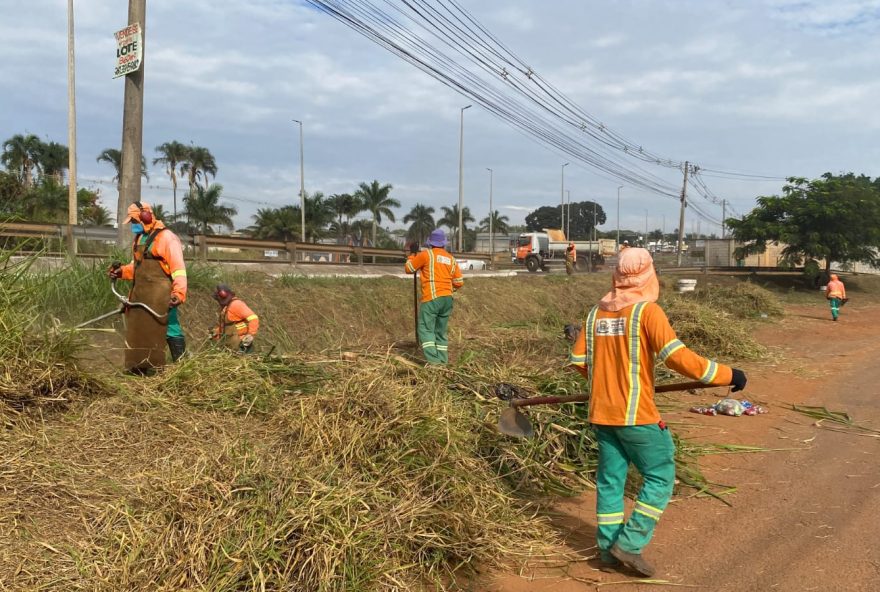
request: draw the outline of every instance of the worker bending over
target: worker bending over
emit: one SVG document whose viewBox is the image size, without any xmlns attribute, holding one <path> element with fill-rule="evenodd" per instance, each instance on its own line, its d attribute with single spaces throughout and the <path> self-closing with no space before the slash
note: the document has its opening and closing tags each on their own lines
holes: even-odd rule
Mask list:
<svg viewBox="0 0 880 592">
<path fill-rule="evenodd" d="M 657 304 L 659 286 L 650 253 L 646 249 L 630 247 L 620 252 L 613 276 L 613 287 L 588 314 L 571 352 L 569 362 L 588 380 L 590 387 L 589 419 L 597 435 L 599 460 L 597 475 L 597 542 L 602 562 L 611 566 L 620 562 L 649 578 L 655 571 L 641 555 L 670 499 L 675 479 L 674 444 L 668 429 L 661 419 L 654 401 L 654 367 L 657 360 L 681 374 L 711 385 L 735 385 L 734 392 L 745 387 L 746 377 L 743 372 L 704 358 L 690 351 L 676 336 L 663 310 Z M 628 521 L 624 514 L 624 489 L 630 462 L 643 477 L 643 484 Z"/>
<path fill-rule="evenodd" d="M 446 240 L 444 232 L 440 229 L 432 231 L 427 241 L 428 249 L 419 252 L 418 245 L 414 244 L 405 266 L 406 273 L 411 274 L 421 271 L 422 296 L 418 320 L 418 335 L 425 358 L 429 364 L 448 364 L 448 340 L 447 329 L 453 306 L 453 293 L 464 285 L 461 270 L 453 256 L 445 250 Z"/>
<path fill-rule="evenodd" d="M 259 329 L 259 318 L 248 306 L 244 301 L 237 297 L 234 292 L 228 285 L 220 284 L 216 286 L 212 296 L 220 306 L 219 320 L 212 333 L 212 338 L 221 342 L 226 347 L 234 351 L 248 353 L 252 350 L 255 337 Z"/>
</svg>

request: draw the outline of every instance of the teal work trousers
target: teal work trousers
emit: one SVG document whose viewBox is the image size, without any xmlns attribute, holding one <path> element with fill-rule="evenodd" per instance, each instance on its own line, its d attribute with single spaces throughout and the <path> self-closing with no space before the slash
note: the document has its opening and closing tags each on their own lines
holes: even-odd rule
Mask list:
<svg viewBox="0 0 880 592">
<path fill-rule="evenodd" d="M 599 459 L 597 474 L 597 544 L 603 559 L 610 559 L 610 548 L 615 544 L 628 553 L 640 553 L 652 538 L 654 529 L 671 497 L 675 480 L 674 445 L 669 429 L 662 429 L 656 424 L 635 426 L 594 426 L 598 441 Z M 630 462 L 634 465 L 643 478 L 643 484 L 629 519 L 625 520 L 624 491 Z"/>
<path fill-rule="evenodd" d="M 173 307 L 168 309 L 167 324 L 166 337 L 171 338 L 180 337 L 184 337 L 184 335 L 179 319 L 178 307 Z"/>
<path fill-rule="evenodd" d="M 841 299 L 837 298 L 831 298 L 829 299 L 832 317 L 835 321 L 838 318 L 840 309 Z"/>
<path fill-rule="evenodd" d="M 430 301 L 421 303 L 418 320 L 418 335 L 424 356 L 429 364 L 448 364 L 448 338 L 447 331 L 449 319 L 453 308 L 453 296 L 441 296 Z"/>
</svg>

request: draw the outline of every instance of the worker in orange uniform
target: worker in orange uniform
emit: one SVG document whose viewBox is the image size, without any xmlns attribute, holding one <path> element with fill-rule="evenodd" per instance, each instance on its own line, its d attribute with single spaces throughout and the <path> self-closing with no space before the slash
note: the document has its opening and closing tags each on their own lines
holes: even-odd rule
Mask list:
<svg viewBox="0 0 880 592">
<path fill-rule="evenodd" d="M 213 330 L 213 340 L 224 340 L 224 344 L 230 349 L 244 353 L 248 353 L 252 350 L 254 339 L 259 329 L 259 318 L 244 301 L 236 297 L 235 293 L 228 285 L 220 284 L 216 286 L 212 296 L 218 303 L 221 309 L 218 323 Z"/>
<path fill-rule="evenodd" d="M 429 364 L 448 364 L 448 342 L 447 329 L 453 306 L 453 293 L 464 286 L 461 270 L 453 256 L 445 250 L 446 242 L 445 233 L 440 229 L 434 229 L 427 240 L 428 249 L 419 252 L 418 245 L 414 244 L 405 266 L 406 273 L 411 274 L 421 271 L 422 296 L 418 320 L 418 331 L 419 339 L 425 358 Z"/>
<path fill-rule="evenodd" d="M 130 307 L 126 312 L 126 338 L 125 367 L 130 372 L 146 372 L 165 364 L 165 343 L 167 342 L 173 362 L 177 360 L 185 353 L 186 347 L 184 335 L 179 319 L 178 308 L 187 298 L 187 277 L 181 244 L 177 236 L 160 221 L 155 218 L 150 204 L 140 201 L 130 204 L 123 224 L 130 224 L 134 237 L 132 247 L 133 261 L 125 266 L 115 262 L 108 272 L 111 279 L 132 280 L 132 285 L 128 300 L 142 303 L 150 307 L 156 315 L 140 307 Z"/>
<path fill-rule="evenodd" d="M 836 274 L 830 274 L 830 280 L 826 286 L 825 295 L 830 304 L 833 322 L 838 320 L 840 307 L 847 301 L 845 286 Z"/>
<path fill-rule="evenodd" d="M 575 245 L 573 242 L 569 242 L 566 251 L 566 258 L 565 262 L 566 268 L 566 272 L 568 275 L 572 275 L 576 268 L 577 260 L 577 254 Z"/>
<path fill-rule="evenodd" d="M 654 369 L 656 360 L 686 376 L 711 385 L 734 385 L 733 391 L 743 390 L 747 379 L 743 372 L 704 358 L 690 351 L 676 336 L 663 310 L 656 303 L 660 289 L 650 253 L 646 249 L 630 247 L 621 251 L 613 275 L 613 287 L 588 314 L 571 352 L 569 361 L 586 379 L 590 386 L 589 420 L 597 435 L 599 458 L 597 473 L 597 542 L 602 562 L 608 565 L 622 563 L 648 578 L 656 572 L 640 554 L 652 537 L 654 529 L 672 494 L 675 477 L 674 444 L 668 429 L 661 419 L 654 401 Z M 624 519 L 624 488 L 630 462 L 641 474 L 644 481 L 628 521 Z"/>
</svg>

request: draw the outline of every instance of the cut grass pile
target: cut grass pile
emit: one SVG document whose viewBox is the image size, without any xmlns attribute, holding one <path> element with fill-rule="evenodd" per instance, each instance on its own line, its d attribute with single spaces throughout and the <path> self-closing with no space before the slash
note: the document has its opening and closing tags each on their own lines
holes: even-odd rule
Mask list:
<svg viewBox="0 0 880 592">
<path fill-rule="evenodd" d="M 108 368 L 98 374 L 79 371 L 75 355 L 83 334 L 46 329 L 52 316 L 77 321 L 80 311 L 57 308 L 64 299 L 27 297 L 33 286 L 59 281 L 55 276 L 28 277 L 25 269 L 5 266 L 0 291 L 4 310 L 27 311 L 34 322 L 14 325 L 19 316 L 0 311 L 0 320 L 18 336 L 3 359 L 13 393 L 39 368 L 48 373 L 40 382 L 48 397 L 65 400 L 56 413 L 40 417 L 27 411 L 38 399 L 21 402 L 13 428 L 0 432 L 0 458 L 5 486 L 0 491 L 0 588 L 64 590 L 369 590 L 452 589 L 461 574 L 542 553 L 557 539 L 526 493 L 570 493 L 592 486 L 597 456 L 584 404 L 530 410 L 538 437 L 524 442 L 500 436 L 493 427 L 504 405 L 491 393 L 495 383 L 510 382 L 533 394 L 572 394 L 585 386 L 565 365 L 568 344 L 561 337 L 562 324 L 579 320 L 607 288 L 607 276 L 523 280 L 503 278 L 469 281 L 456 300 L 451 329 L 451 349 L 458 362 L 448 369 L 421 368 L 392 344 L 412 341 L 411 283 L 398 280 L 327 280 L 280 285 L 263 277 L 240 276 L 239 292 L 262 317 L 262 353 L 271 342 L 283 356 L 238 356 L 206 349 L 152 377 L 125 377 Z M 728 344 L 733 330 L 747 337 L 747 325 L 728 311 L 672 296 L 665 304 L 683 340 L 698 351 L 726 361 L 751 355 L 745 339 Z M 217 317 L 207 290 L 219 277 L 206 271 L 186 303 L 182 321 L 192 335 Z M 690 449 L 678 459 L 688 486 L 707 488 Z M 81 295 L 106 288 L 102 263 L 82 272 Z M 343 362 L 341 349 L 359 352 L 355 361 Z M 63 371 L 83 382 L 65 383 Z"/>
</svg>

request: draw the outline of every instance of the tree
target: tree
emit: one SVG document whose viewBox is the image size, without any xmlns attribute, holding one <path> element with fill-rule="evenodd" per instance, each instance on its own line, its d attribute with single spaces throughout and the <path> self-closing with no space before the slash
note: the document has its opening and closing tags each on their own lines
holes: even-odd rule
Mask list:
<svg viewBox="0 0 880 592">
<path fill-rule="evenodd" d="M 99 203 L 99 192 L 84 188 L 80 188 L 77 192 L 78 212 L 78 218 L 81 224 L 89 226 L 112 226 L 113 219 L 111 217 L 109 210 Z"/>
<path fill-rule="evenodd" d="M 606 214 L 600 204 L 590 201 L 572 203 L 566 210 L 567 218 L 566 223 L 572 240 L 587 240 L 591 238 L 594 227 L 594 207 L 595 211 L 596 226 L 606 223 Z M 539 232 L 546 228 L 551 229 L 559 229 L 561 222 L 561 213 L 560 206 L 543 206 L 527 214 L 525 219 L 527 230 L 534 232 Z"/>
<path fill-rule="evenodd" d="M 492 227 L 493 233 L 506 234 L 510 231 L 508 226 L 509 218 L 505 215 L 500 215 L 499 210 L 495 210 L 491 213 L 492 221 Z M 484 232 L 489 232 L 489 226 L 490 216 L 487 215 L 484 219 L 480 221 L 480 230 Z"/>
<path fill-rule="evenodd" d="M 237 214 L 236 208 L 219 204 L 223 186 L 215 183 L 206 188 L 197 185 L 194 192 L 187 192 L 184 198 L 185 212 L 190 222 L 200 226 L 201 234 L 209 234 L 213 232 L 211 225 L 221 225 L 233 230 L 232 216 Z"/>
<path fill-rule="evenodd" d="M 206 186 L 208 182 L 208 175 L 216 177 L 217 173 L 217 166 L 214 157 L 207 148 L 199 146 L 191 146 L 187 148 L 185 158 L 180 166 L 180 172 L 188 176 L 189 187 L 190 193 L 193 193 L 200 180 L 204 179 Z"/>
<path fill-rule="evenodd" d="M 2 146 L 3 152 L 0 156 L 0 160 L 7 169 L 17 175 L 19 179 L 23 184 L 25 190 L 30 190 L 33 186 L 34 169 L 39 167 L 40 152 L 43 144 L 37 136 L 33 134 L 24 135 L 16 134 L 4 142 Z"/>
<path fill-rule="evenodd" d="M 259 208 L 256 214 L 252 216 L 254 224 L 245 231 L 255 238 L 262 239 L 280 240 L 290 242 L 299 237 L 301 222 L 299 209 L 292 206 L 284 206 L 280 208 Z"/>
<path fill-rule="evenodd" d="M 311 242 L 315 242 L 324 235 L 324 232 L 329 224 L 333 221 L 334 213 L 326 200 L 322 192 L 316 192 L 310 196 L 307 191 L 304 199 L 305 205 L 306 236 L 301 239 L 304 243 L 311 237 Z M 301 220 L 300 207 L 301 206 L 297 205 L 292 207 L 298 220 Z"/>
<path fill-rule="evenodd" d="M 347 232 L 350 228 L 351 219 L 363 210 L 360 200 L 353 195 L 345 193 L 343 194 L 335 194 L 326 199 L 325 202 L 329 208 L 337 218 L 331 228 L 337 235 L 339 241 Z"/>
<path fill-rule="evenodd" d="M 436 226 L 433 215 L 436 210 L 432 207 L 420 204 L 416 204 L 409 213 L 404 216 L 403 221 L 404 224 L 410 224 L 406 234 L 407 240 L 415 242 L 420 245 L 424 243 L 430 233 Z"/>
<path fill-rule="evenodd" d="M 105 162 L 112 165 L 115 173 L 112 181 L 117 182 L 117 190 L 121 195 L 121 181 L 122 159 L 122 155 L 120 150 L 112 148 L 107 148 L 100 153 L 96 160 L 98 162 Z M 141 175 L 145 180 L 149 180 L 149 176 L 147 170 L 146 159 L 142 155 L 141 160 Z"/>
<path fill-rule="evenodd" d="M 26 192 L 22 182 L 18 177 L 16 173 L 4 171 L 0 171 L 0 215 L 7 217 L 19 215 L 21 209 L 24 196 Z"/>
<path fill-rule="evenodd" d="M 155 148 L 159 156 L 153 159 L 153 165 L 161 164 L 165 166 L 166 172 L 170 179 L 172 184 L 173 198 L 173 215 L 176 220 L 177 216 L 177 198 L 176 198 L 178 175 L 178 168 L 182 168 L 182 165 L 187 158 L 189 149 L 186 145 L 176 141 L 172 141 L 163 143 Z"/>
<path fill-rule="evenodd" d="M 449 228 L 451 232 L 451 239 L 450 244 L 457 246 L 457 241 L 459 226 L 459 212 L 458 205 L 455 204 L 451 207 L 441 206 L 444 215 L 437 222 L 438 226 L 445 226 Z M 475 221 L 468 207 L 464 206 L 462 210 L 462 222 L 466 231 L 467 223 Z"/>
<path fill-rule="evenodd" d="M 361 202 L 363 206 L 363 210 L 370 212 L 372 216 L 372 244 L 376 245 L 376 231 L 377 225 L 381 224 L 383 215 L 391 222 L 395 222 L 395 216 L 391 208 L 396 208 L 400 207 L 400 202 L 388 196 L 393 187 L 389 184 L 382 185 L 375 179 L 371 184 L 361 182 L 355 195 Z M 375 262 L 375 256 L 372 261 Z"/>
<path fill-rule="evenodd" d="M 799 263 L 805 259 L 825 259 L 825 274 L 830 272 L 832 262 L 847 263 L 856 261 L 876 265 L 880 262 L 878 251 L 880 244 L 880 178 L 873 180 L 866 176 L 849 173 L 838 177 L 826 172 L 820 179 L 809 180 L 797 177 L 789 177 L 781 195 L 761 196 L 757 198 L 758 206 L 740 220 L 732 218 L 725 221 L 734 239 L 745 244 L 735 250 L 738 257 L 764 252 L 769 242 L 784 243 L 783 256 L 791 263 Z"/>
<path fill-rule="evenodd" d="M 38 153 L 38 168 L 42 171 L 42 176 L 51 178 L 56 184 L 61 185 L 64 183 L 64 172 L 69 168 L 69 150 L 67 146 L 53 141 L 48 143 L 41 143 Z"/>
</svg>

